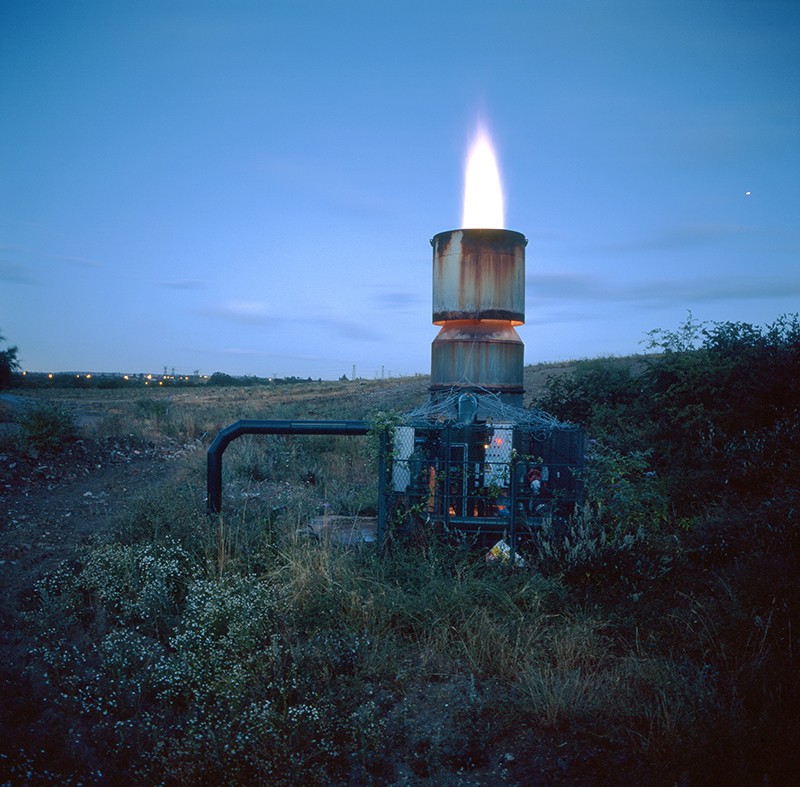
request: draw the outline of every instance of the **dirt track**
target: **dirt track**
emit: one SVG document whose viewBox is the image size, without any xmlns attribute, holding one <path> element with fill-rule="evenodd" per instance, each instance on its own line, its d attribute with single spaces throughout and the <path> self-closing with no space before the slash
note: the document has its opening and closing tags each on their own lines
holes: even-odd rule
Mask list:
<svg viewBox="0 0 800 787">
<path fill-rule="evenodd" d="M 50 712 L 39 696 L 35 678 L 27 670 L 30 649 L 36 645 L 34 630 L 27 618 L 39 605 L 35 583 L 63 562 L 73 560 L 80 549 L 109 531 L 136 507 L 146 501 L 145 495 L 187 468 L 181 459 L 188 449 L 113 440 L 101 442 L 80 440 L 56 458 L 33 458 L 0 454 L 0 593 L 4 602 L 0 608 L 0 717 L 0 783 L 20 784 L 20 773 L 30 770 L 46 783 L 64 783 L 62 737 L 70 731 L 53 728 Z M 51 771 L 54 758 L 63 764 L 60 774 Z"/>
</svg>

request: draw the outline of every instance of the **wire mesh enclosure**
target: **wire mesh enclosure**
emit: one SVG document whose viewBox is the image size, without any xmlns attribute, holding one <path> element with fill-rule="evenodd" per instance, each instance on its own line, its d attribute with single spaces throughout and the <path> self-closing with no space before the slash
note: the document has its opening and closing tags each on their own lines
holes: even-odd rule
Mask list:
<svg viewBox="0 0 800 787">
<path fill-rule="evenodd" d="M 407 414 L 403 423 L 393 429 L 387 467 L 387 521 L 396 532 L 409 534 L 422 527 L 446 534 L 461 534 L 482 545 L 504 538 L 514 550 L 521 539 L 552 529 L 565 521 L 581 501 L 584 440 L 581 428 L 558 420 L 541 411 L 527 410 L 503 404 L 497 395 L 454 392 L 433 399 L 424 407 Z"/>
</svg>

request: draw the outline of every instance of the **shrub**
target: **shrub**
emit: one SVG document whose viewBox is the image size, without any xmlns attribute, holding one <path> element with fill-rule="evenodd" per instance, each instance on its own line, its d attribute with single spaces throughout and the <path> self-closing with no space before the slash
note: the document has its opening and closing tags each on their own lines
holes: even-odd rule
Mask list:
<svg viewBox="0 0 800 787">
<path fill-rule="evenodd" d="M 0 352 L 0 389 L 6 388 L 10 386 L 14 372 L 18 370 L 20 366 L 18 358 L 18 348 L 15 346 L 11 346 Z M 0 333 L 0 342 L 4 341 L 4 337 Z"/>
<path fill-rule="evenodd" d="M 641 528 L 652 531 L 657 530 L 669 520 L 669 500 L 663 484 L 651 467 L 652 450 L 624 452 L 610 447 L 598 440 L 591 440 L 587 451 L 584 482 L 587 504 L 593 508 L 602 522 L 617 536 L 636 532 Z"/>
<path fill-rule="evenodd" d="M 91 596 L 110 618 L 120 624 L 133 627 L 156 636 L 162 635 L 170 629 L 175 618 L 179 613 L 189 582 L 197 573 L 197 569 L 189 553 L 175 541 L 167 538 L 164 543 L 126 545 L 112 544 L 92 549 L 87 555 L 78 580 L 79 587 Z"/>
<path fill-rule="evenodd" d="M 34 453 L 49 454 L 55 453 L 71 443 L 77 438 L 77 428 L 72 414 L 66 409 L 54 406 L 45 405 L 31 408 L 21 416 L 20 423 L 23 429 L 24 439 L 29 449 Z"/>
</svg>

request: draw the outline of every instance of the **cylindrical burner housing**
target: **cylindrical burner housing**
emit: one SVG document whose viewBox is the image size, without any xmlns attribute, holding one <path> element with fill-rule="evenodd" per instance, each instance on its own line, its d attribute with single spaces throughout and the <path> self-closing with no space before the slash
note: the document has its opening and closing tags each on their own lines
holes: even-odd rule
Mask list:
<svg viewBox="0 0 800 787">
<path fill-rule="evenodd" d="M 433 323 L 441 325 L 450 320 L 506 320 L 515 325 L 524 324 L 525 314 L 525 248 L 527 241 L 521 233 L 508 230 L 488 229 L 460 229 L 439 233 L 432 239 L 433 253 Z"/>
<path fill-rule="evenodd" d="M 437 234 L 431 241 L 433 248 L 433 323 L 443 327 L 432 344 L 431 388 L 432 395 L 455 388 L 483 390 L 499 394 L 505 403 L 522 406 L 524 346 L 514 327 L 525 322 L 525 237 L 516 231 L 491 229 L 460 229 Z"/>
</svg>

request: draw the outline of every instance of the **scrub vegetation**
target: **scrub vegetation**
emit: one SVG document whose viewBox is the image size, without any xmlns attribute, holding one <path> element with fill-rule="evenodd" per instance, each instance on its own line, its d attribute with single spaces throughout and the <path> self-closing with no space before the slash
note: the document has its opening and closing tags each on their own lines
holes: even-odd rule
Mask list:
<svg viewBox="0 0 800 787">
<path fill-rule="evenodd" d="M 426 380 L 298 384 L 278 391 L 258 386 L 179 391 L 46 391 L 43 396 L 64 440 L 44 447 L 29 414 L 3 456 L 31 475 L 27 486 L 6 483 L 3 551 L 20 572 L 3 642 L 11 657 L 4 671 L 2 777 L 12 783 L 155 784 L 785 784 L 798 772 L 800 746 L 798 532 L 800 505 L 800 324 L 795 314 L 764 328 L 737 323 L 705 324 L 689 319 L 675 331 L 652 331 L 648 355 L 527 368 L 529 403 L 586 427 L 586 502 L 561 534 L 546 533 L 523 548 L 525 566 L 491 563 L 469 545 L 419 537 L 413 543 L 345 544 L 309 536 L 308 521 L 325 510 L 356 517 L 374 515 L 377 491 L 373 438 L 242 438 L 226 454 L 224 514 L 210 518 L 204 513 L 205 449 L 218 429 L 240 418 L 369 418 L 380 424 L 424 401 Z M 75 539 L 75 518 L 47 525 L 67 535 L 50 561 L 12 552 L 25 523 L 46 519 L 47 505 L 73 483 L 56 464 L 52 480 L 36 478 L 35 468 L 60 451 L 87 487 L 98 463 L 122 467 L 128 491 L 108 489 L 108 510 Z M 159 468 L 135 490 L 135 472 L 148 463 Z M 69 424 L 80 430 L 80 452 Z"/>
<path fill-rule="evenodd" d="M 7 388 L 11 383 L 14 373 L 19 369 L 18 352 L 17 346 L 10 346 L 0 351 L 0 389 Z M 0 333 L 0 343 L 5 342 L 5 337 Z"/>
</svg>

